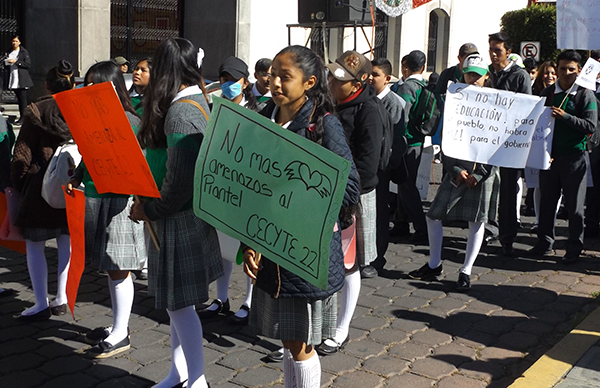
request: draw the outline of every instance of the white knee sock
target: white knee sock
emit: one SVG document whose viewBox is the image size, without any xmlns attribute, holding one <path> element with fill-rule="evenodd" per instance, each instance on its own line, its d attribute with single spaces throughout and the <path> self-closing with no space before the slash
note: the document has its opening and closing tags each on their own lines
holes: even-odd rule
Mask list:
<svg viewBox="0 0 600 388">
<path fill-rule="evenodd" d="M 188 374 L 188 388 L 207 388 L 207 383 L 204 374 L 203 343 L 203 332 L 201 323 L 199 318 L 195 311 L 194 306 L 187 307 L 173 311 L 166 309 L 171 319 L 171 325 L 175 327 L 185 357 Z"/>
<path fill-rule="evenodd" d="M 520 176 L 517 181 L 517 186 L 518 190 L 517 191 L 516 206 L 516 210 L 517 220 L 520 221 L 521 211 L 522 196 L 523 188 L 523 180 Z"/>
<path fill-rule="evenodd" d="M 441 264 L 441 258 L 443 238 L 443 226 L 441 220 L 436 220 L 426 217 L 427 224 L 430 249 L 430 254 L 429 267 L 433 269 L 439 267 Z"/>
<path fill-rule="evenodd" d="M 472 268 L 480 250 L 484 237 L 485 233 L 484 222 L 469 222 L 469 233 L 466 250 L 465 257 L 465 261 L 461 269 L 460 268 L 460 272 L 465 274 L 470 275 Z"/>
<path fill-rule="evenodd" d="M 188 376 L 186 361 L 177 332 L 174 325 L 170 324 L 171 340 L 171 367 L 168 376 L 160 382 L 151 388 L 170 388 L 187 380 Z"/>
<path fill-rule="evenodd" d="M 134 298 L 134 285 L 130 274 L 125 279 L 113 280 L 109 279 L 110 286 L 113 291 L 113 322 L 112 331 L 105 341 L 113 345 L 118 343 L 127 337 L 128 333 L 128 325 Z"/>
<path fill-rule="evenodd" d="M 57 238 L 58 256 L 57 291 L 54 303 L 57 306 L 62 305 L 67 303 L 67 297 L 66 290 L 71 253 L 70 240 L 70 235 L 61 235 Z"/>
<path fill-rule="evenodd" d="M 321 366 L 320 362 L 319 357 L 315 352 L 312 357 L 307 360 L 294 362 L 296 382 L 297 388 L 319 388 L 321 383 Z"/>
<path fill-rule="evenodd" d="M 348 336 L 350 323 L 358 301 L 361 287 L 361 279 L 359 270 L 345 275 L 344 284 L 342 290 L 341 301 L 341 305 L 336 328 L 336 333 L 334 339 L 337 344 L 341 344 Z"/>
<path fill-rule="evenodd" d="M 48 295 L 48 270 L 44 251 L 45 247 L 45 241 L 35 242 L 26 239 L 27 263 L 28 269 L 36 301 L 35 305 L 24 311 L 21 315 L 31 315 L 39 312 L 49 307 L 47 293 Z"/>
<path fill-rule="evenodd" d="M 216 280 L 217 294 L 217 298 L 224 303 L 228 298 L 228 290 L 230 281 L 230 277 L 232 272 L 233 267 L 233 263 L 227 260 L 222 258 L 222 262 L 224 273 L 224 275 Z M 218 304 L 211 304 L 208 308 L 208 310 L 213 311 L 218 308 Z"/>
<path fill-rule="evenodd" d="M 296 382 L 295 371 L 295 362 L 289 350 L 284 348 L 283 353 L 283 361 L 284 383 L 284 388 L 297 388 Z"/>
<path fill-rule="evenodd" d="M 249 276 L 247 279 L 246 297 L 243 303 L 243 305 L 248 306 L 246 307 L 251 308 L 251 303 L 253 287 L 252 281 Z M 247 311 L 243 309 L 239 309 L 235 314 L 236 316 L 240 318 L 244 318 L 248 315 L 248 311 Z"/>
</svg>

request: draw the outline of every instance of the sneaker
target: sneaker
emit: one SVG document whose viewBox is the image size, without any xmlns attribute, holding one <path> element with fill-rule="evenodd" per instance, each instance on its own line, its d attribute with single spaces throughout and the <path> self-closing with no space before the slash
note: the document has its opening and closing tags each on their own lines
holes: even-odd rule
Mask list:
<svg viewBox="0 0 600 388">
<path fill-rule="evenodd" d="M 283 360 L 284 355 L 283 354 L 283 350 L 282 348 L 275 351 L 269 353 L 266 357 L 269 361 L 274 362 L 282 362 Z"/>
<path fill-rule="evenodd" d="M 86 334 L 84 338 L 85 342 L 91 345 L 96 345 L 105 340 L 110 334 L 110 327 L 97 327 Z"/>
<path fill-rule="evenodd" d="M 430 268 L 428 263 L 425 263 L 422 267 L 417 270 L 412 271 L 408 274 L 410 278 L 422 280 L 433 279 L 442 274 L 443 272 L 443 267 L 441 264 L 435 269 Z"/>
<path fill-rule="evenodd" d="M 471 285 L 470 284 L 470 276 L 466 274 L 461 272 L 459 275 L 456 288 L 458 289 L 456 290 L 466 290 L 470 289 Z"/>
<path fill-rule="evenodd" d="M 374 266 L 370 265 L 366 265 L 368 266 L 364 266 L 360 267 L 360 272 L 361 278 L 374 278 L 378 276 L 378 274 L 377 270 Z"/>
<path fill-rule="evenodd" d="M 118 343 L 114 345 L 109 343 L 105 341 L 100 342 L 99 344 L 90 349 L 89 354 L 92 358 L 100 359 L 107 358 L 112 356 L 123 352 L 130 349 L 130 340 L 128 336 Z"/>
</svg>

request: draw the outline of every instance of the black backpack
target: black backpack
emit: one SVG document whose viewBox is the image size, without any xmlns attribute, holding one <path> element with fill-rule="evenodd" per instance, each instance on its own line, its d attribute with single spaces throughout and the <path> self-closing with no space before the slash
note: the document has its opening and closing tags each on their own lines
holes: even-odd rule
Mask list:
<svg viewBox="0 0 600 388">
<path fill-rule="evenodd" d="M 410 82 L 410 81 L 418 83 L 420 87 L 416 92 L 416 98 L 409 113 L 408 128 L 409 132 L 416 133 L 420 133 L 426 136 L 434 136 L 438 128 L 441 117 L 441 110 L 435 95 L 432 91 L 427 88 L 425 82 L 410 77 L 406 82 Z"/>
</svg>

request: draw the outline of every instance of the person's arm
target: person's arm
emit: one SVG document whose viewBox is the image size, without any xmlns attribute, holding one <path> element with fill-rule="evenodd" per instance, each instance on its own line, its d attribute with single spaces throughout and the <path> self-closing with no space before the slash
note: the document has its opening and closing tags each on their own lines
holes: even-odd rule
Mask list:
<svg viewBox="0 0 600 388">
<path fill-rule="evenodd" d="M 30 57 L 27 50 L 23 48 L 21 48 L 19 55 L 17 59 L 17 63 L 16 63 L 19 68 L 27 69 L 31 66 L 31 62 Z"/>
<path fill-rule="evenodd" d="M 194 173 L 196 161 L 203 135 L 194 129 L 194 125 L 189 121 L 182 118 L 171 123 L 171 128 L 166 127 L 168 148 L 167 149 L 167 172 L 160 191 L 161 198 L 157 198 L 144 204 L 144 210 L 147 217 L 151 220 L 155 220 L 178 212 L 193 196 Z M 206 123 L 203 117 L 203 122 L 205 127 Z"/>
<path fill-rule="evenodd" d="M 523 71 L 519 71 L 518 84 L 516 92 L 526 94 L 532 94 L 531 78 L 529 74 L 524 70 Z"/>
<path fill-rule="evenodd" d="M 597 101 L 592 91 L 586 89 L 583 99 L 583 110 L 580 117 L 568 113 L 561 109 L 562 117 L 559 115 L 555 116 L 557 120 L 562 120 L 570 127 L 584 134 L 591 134 L 595 132 L 598 118 L 597 108 Z"/>
</svg>

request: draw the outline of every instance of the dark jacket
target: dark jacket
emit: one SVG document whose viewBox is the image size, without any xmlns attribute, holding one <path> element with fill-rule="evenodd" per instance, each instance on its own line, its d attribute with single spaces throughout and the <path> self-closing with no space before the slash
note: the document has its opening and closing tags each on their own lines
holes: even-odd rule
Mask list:
<svg viewBox="0 0 600 388">
<path fill-rule="evenodd" d="M 313 298 L 322 299 L 331 295 L 341 289 L 343 285 L 345 272 L 343 261 L 343 254 L 341 244 L 341 232 L 334 232 L 330 245 L 329 272 L 327 290 L 323 290 L 309 283 L 293 273 L 277 265 L 264 256 L 261 262 L 262 268 L 258 273 L 256 286 L 268 293 L 273 297 L 290 298 Z M 344 137 L 343 129 L 336 117 L 332 115 L 327 115 L 324 120 L 325 129 L 322 146 L 346 159 L 352 161 L 352 155 Z M 313 106 L 313 100 L 308 100 L 300 110 L 287 129 L 303 137 L 308 138 L 309 119 Z M 342 206 L 349 206 L 358 202 L 360 189 L 355 165 L 352 163 Z M 271 118 L 275 105 L 271 100 L 260 114 Z M 247 247 L 242 243 L 242 250 Z"/>
<path fill-rule="evenodd" d="M 496 73 L 492 65 L 489 66 L 489 72 L 495 89 L 504 90 L 520 93 L 528 94 L 532 94 L 531 82 L 531 78 L 527 71 L 514 63 L 507 69 L 503 69 Z"/>
<path fill-rule="evenodd" d="M 28 71 L 31 65 L 30 57 L 28 51 L 24 47 L 20 46 L 19 55 L 18 53 L 16 64 L 18 68 L 18 75 L 19 79 L 18 88 L 28 88 L 33 87 L 33 83 L 30 75 Z M 6 70 L 10 72 L 10 66 L 5 66 Z M 4 61 L 2 61 L 2 65 L 4 65 Z M 5 56 L 9 55 L 7 53 Z"/>
<path fill-rule="evenodd" d="M 443 70 L 439 77 L 438 81 L 435 88 L 434 92 L 437 96 L 441 96 L 445 101 L 445 95 L 447 92 L 448 81 L 456 82 L 460 82 L 463 77 L 462 71 L 458 68 L 458 64 L 454 66 L 450 67 Z"/>
<path fill-rule="evenodd" d="M 383 124 L 377 104 L 383 104 L 377 97 L 376 91 L 372 85 L 367 85 L 361 92 L 359 96 L 350 101 L 337 105 L 338 115 L 343 128 L 360 178 L 361 188 L 361 194 L 365 194 L 374 190 L 378 182 L 377 174 L 379 165 L 379 160 L 382 148 L 381 144 L 383 136 Z"/>
<path fill-rule="evenodd" d="M 70 131 L 53 97 L 45 96 L 33 103 L 25 110 L 23 124 L 21 128 L 15 145 L 13 159 L 11 163 L 11 177 L 15 188 L 22 193 L 22 201 L 15 224 L 22 227 L 54 229 L 67 227 L 66 213 L 64 209 L 54 209 L 42 198 L 41 193 L 43 178 L 49 163 L 58 146 L 73 138 Z"/>
</svg>

